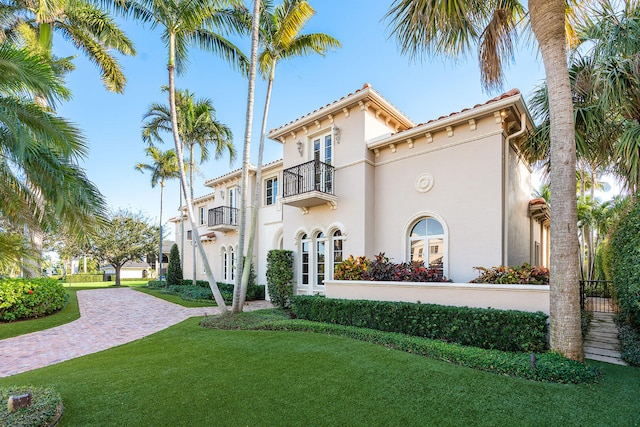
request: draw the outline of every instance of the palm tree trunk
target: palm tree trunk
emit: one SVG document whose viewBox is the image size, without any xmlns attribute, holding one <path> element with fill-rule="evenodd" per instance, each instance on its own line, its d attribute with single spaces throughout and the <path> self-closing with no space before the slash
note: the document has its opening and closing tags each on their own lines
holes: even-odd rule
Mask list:
<svg viewBox="0 0 640 427">
<path fill-rule="evenodd" d="M 242 279 L 241 294 L 242 305 L 246 299 L 246 294 L 248 286 L 248 282 L 250 273 L 251 257 L 257 232 L 257 220 L 261 186 L 262 166 L 267 122 L 271 95 L 275 73 L 275 69 L 276 63 L 274 62 L 269 77 L 262 122 L 260 137 L 258 158 L 256 174 L 256 182 L 253 206 L 247 249 L 248 256 L 245 258 L 245 262 Z"/>
<path fill-rule="evenodd" d="M 194 199 L 194 190 L 193 186 L 194 180 L 194 168 L 195 166 L 193 156 L 194 145 L 191 143 L 189 150 L 190 161 L 189 172 L 189 190 L 192 202 Z M 196 286 L 197 278 L 197 269 L 196 250 L 196 246 L 192 241 L 192 280 L 193 280 L 192 284 Z"/>
<path fill-rule="evenodd" d="M 207 278 L 210 287 L 216 303 L 222 312 L 226 312 L 227 308 L 207 259 L 206 253 L 201 242 L 194 218 L 193 203 L 189 195 L 186 178 L 182 148 L 178 131 L 177 117 L 175 99 L 175 34 L 170 34 L 169 62 L 167 66 L 169 78 L 169 97 L 172 127 L 172 131 L 179 167 L 182 192 L 185 198 L 185 203 L 189 220 L 192 228 L 192 243 L 197 244 L 202 260 Z"/>
<path fill-rule="evenodd" d="M 577 204 L 575 195 L 576 187 L 576 153 L 572 98 L 566 54 L 565 37 L 565 12 L 566 2 L 562 0 L 528 0 L 532 28 L 540 46 L 548 85 L 550 118 L 551 208 L 550 323 L 550 348 L 569 358 L 584 361 L 581 331 L 580 294 L 578 274 Z"/>
<path fill-rule="evenodd" d="M 242 176 L 240 200 L 240 218 L 239 229 L 238 252 L 240 257 L 244 256 L 244 243 L 246 231 L 246 202 L 248 190 L 248 173 L 250 153 L 251 130 L 253 119 L 253 113 L 256 71 L 257 56 L 259 36 L 259 21 L 261 4 L 261 0 L 255 0 L 254 5 L 252 28 L 252 39 L 248 89 L 245 132 L 243 155 Z M 242 279 L 244 268 L 244 262 L 237 262 L 237 268 L 234 289 L 234 295 L 232 308 L 232 312 L 237 313 L 242 312 L 243 302 L 241 298 L 242 290 Z M 247 254 L 250 263 L 251 253 Z M 256 185 L 260 185 L 257 181 Z"/>
<path fill-rule="evenodd" d="M 163 224 L 162 220 L 163 216 L 163 197 L 164 193 L 165 181 L 163 177 L 160 184 L 161 186 L 160 208 L 159 231 L 159 248 L 158 271 L 158 279 L 162 281 L 162 268 L 163 246 L 163 232 L 162 228 Z"/>
</svg>

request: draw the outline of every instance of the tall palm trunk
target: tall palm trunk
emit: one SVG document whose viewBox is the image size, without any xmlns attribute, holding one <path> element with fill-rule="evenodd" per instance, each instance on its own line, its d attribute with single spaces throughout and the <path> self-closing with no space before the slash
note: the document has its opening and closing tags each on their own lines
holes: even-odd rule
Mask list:
<svg viewBox="0 0 640 427">
<path fill-rule="evenodd" d="M 193 157 L 194 146 L 192 143 L 189 148 L 190 163 L 189 170 L 189 190 L 192 202 L 194 199 L 194 171 L 195 163 Z M 192 239 L 192 276 L 193 284 L 195 285 L 197 281 L 197 266 L 196 251 L 196 247 Z"/>
<path fill-rule="evenodd" d="M 248 190 L 248 171 L 250 155 L 251 127 L 252 128 L 257 59 L 259 36 L 259 21 L 261 4 L 261 0 L 255 0 L 252 22 L 252 34 L 251 55 L 248 88 L 247 103 L 243 157 L 242 176 L 240 200 L 240 220 L 239 229 L 238 252 L 240 257 L 244 256 L 244 243 L 246 231 L 246 202 Z M 234 293 L 232 309 L 233 313 L 238 313 L 242 311 L 244 301 L 242 300 L 241 295 L 246 294 L 246 290 L 242 291 L 243 274 L 245 262 L 237 262 L 237 268 L 234 287 Z M 252 253 L 247 253 L 246 258 L 251 261 Z M 259 186 L 259 181 L 255 183 Z"/>
<path fill-rule="evenodd" d="M 257 225 L 258 209 L 260 197 L 262 169 L 263 156 L 267 122 L 271 95 L 275 73 L 275 69 L 276 63 L 274 62 L 269 76 L 262 122 L 260 137 L 258 158 L 256 176 L 256 183 L 251 220 L 247 250 L 249 254 L 253 253 L 253 249 L 257 231 Z M 242 279 L 241 294 L 241 303 L 245 302 L 250 272 L 250 257 L 246 257 L 245 262 Z"/>
<path fill-rule="evenodd" d="M 163 215 L 163 203 L 165 183 L 165 179 L 163 177 L 160 184 L 161 188 L 160 207 L 159 233 L 159 244 L 158 275 L 158 279 L 161 280 L 162 278 L 162 268 L 163 246 L 163 221 L 162 223 Z"/>
<path fill-rule="evenodd" d="M 565 39 L 565 12 L 566 2 L 562 0 L 529 0 L 529 9 L 532 28 L 540 47 L 548 84 L 550 119 L 551 204 L 552 216 L 551 226 L 550 305 L 550 339 L 551 349 L 559 352 L 569 358 L 584 361 L 581 331 L 580 294 L 578 278 L 578 256 L 576 186 L 576 153 L 572 99 L 566 54 Z"/>
<path fill-rule="evenodd" d="M 167 66 L 169 82 L 169 96 L 172 131 L 179 167 L 182 192 L 185 198 L 185 203 L 189 220 L 192 228 L 192 243 L 197 245 L 201 256 L 207 278 L 210 287 L 217 305 L 223 312 L 227 312 L 227 307 L 216 283 L 215 278 L 211 269 L 204 249 L 201 242 L 194 218 L 193 206 L 193 202 L 189 194 L 184 166 L 183 152 L 178 130 L 177 117 L 175 98 L 175 34 L 171 33 L 169 43 L 169 60 Z"/>
</svg>

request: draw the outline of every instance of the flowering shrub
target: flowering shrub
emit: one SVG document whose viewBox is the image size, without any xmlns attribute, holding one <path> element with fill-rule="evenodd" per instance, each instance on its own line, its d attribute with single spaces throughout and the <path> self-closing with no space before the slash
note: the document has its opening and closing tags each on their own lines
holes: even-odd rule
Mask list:
<svg viewBox="0 0 640 427">
<path fill-rule="evenodd" d="M 67 304 L 68 296 L 62 284 L 56 280 L 50 279 L 0 279 L 0 321 L 11 321 L 19 319 L 34 318 L 43 316 L 52 313 L 61 309 Z"/>
<path fill-rule="evenodd" d="M 479 277 L 471 281 L 471 283 L 511 284 L 523 284 L 548 285 L 549 281 L 549 270 L 541 266 L 530 266 L 527 262 L 520 266 L 499 266 L 490 268 L 480 267 L 473 267 L 481 273 Z"/>
<path fill-rule="evenodd" d="M 432 269 L 426 267 L 421 263 L 392 263 L 382 252 L 376 256 L 374 260 L 370 260 L 364 256 L 355 258 L 351 255 L 344 261 L 336 266 L 334 273 L 334 280 L 357 280 L 380 281 L 423 282 L 444 282 L 449 281 L 442 274 L 440 270 Z"/>
</svg>

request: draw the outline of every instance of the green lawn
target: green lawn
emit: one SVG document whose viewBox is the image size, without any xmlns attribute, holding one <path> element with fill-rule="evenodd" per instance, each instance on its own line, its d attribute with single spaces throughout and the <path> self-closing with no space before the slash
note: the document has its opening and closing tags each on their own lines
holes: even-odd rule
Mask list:
<svg viewBox="0 0 640 427">
<path fill-rule="evenodd" d="M 61 393 L 65 406 L 61 426 L 299 426 L 330 425 L 335 426 L 490 425 L 601 426 L 618 425 L 640 425 L 640 369 L 595 363 L 603 372 L 601 383 L 589 386 L 573 386 L 526 381 L 473 370 L 346 338 L 308 333 L 210 330 L 200 327 L 196 317 L 139 341 L 99 353 L 0 380 L 0 387 L 15 384 L 51 385 Z"/>
<path fill-rule="evenodd" d="M 200 300 L 190 301 L 184 300 L 181 296 L 172 294 L 166 294 L 162 293 L 160 289 L 152 289 L 144 287 L 135 287 L 134 289 L 167 301 L 187 307 L 205 307 L 216 306 L 215 302 L 211 300 Z"/>
</svg>

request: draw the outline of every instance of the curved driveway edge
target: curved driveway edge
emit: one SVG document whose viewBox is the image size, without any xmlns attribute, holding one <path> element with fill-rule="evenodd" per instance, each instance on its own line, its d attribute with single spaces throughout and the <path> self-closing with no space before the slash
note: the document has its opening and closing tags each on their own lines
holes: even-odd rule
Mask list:
<svg viewBox="0 0 640 427">
<path fill-rule="evenodd" d="M 50 365 L 107 349 L 139 339 L 181 322 L 190 317 L 219 314 L 218 307 L 186 308 L 129 288 L 112 288 L 108 289 L 84 290 L 77 292 L 81 318 L 70 323 L 49 329 L 7 339 L 0 341 L 0 377 L 5 377 Z M 250 301 L 245 307 L 245 311 L 273 307 L 266 301 Z"/>
</svg>

